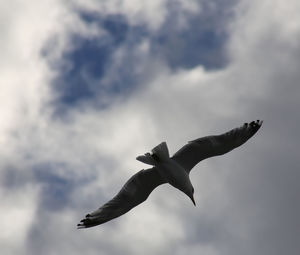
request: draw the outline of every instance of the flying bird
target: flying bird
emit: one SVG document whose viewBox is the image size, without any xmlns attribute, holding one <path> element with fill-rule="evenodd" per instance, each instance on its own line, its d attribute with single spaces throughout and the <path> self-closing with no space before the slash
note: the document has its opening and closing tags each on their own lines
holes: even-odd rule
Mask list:
<svg viewBox="0 0 300 255">
<path fill-rule="evenodd" d="M 170 184 L 184 193 L 191 199 L 194 205 L 196 205 L 194 198 L 194 189 L 189 177 L 189 174 L 192 168 L 201 161 L 210 157 L 222 155 L 238 147 L 243 144 L 255 134 L 261 126 L 263 121 L 257 120 L 243 125 L 230 131 L 220 135 L 207 136 L 190 141 L 179 150 L 170 158 L 166 141 L 159 144 L 149 152 L 135 158 L 141 162 L 154 166 L 148 169 L 139 171 L 130 178 L 121 189 L 117 195 L 98 209 L 86 215 L 77 226 L 78 229 L 87 228 L 102 224 L 120 216 L 124 214 L 136 206 L 145 201 L 153 190 L 160 185 L 166 183 Z"/>
</svg>

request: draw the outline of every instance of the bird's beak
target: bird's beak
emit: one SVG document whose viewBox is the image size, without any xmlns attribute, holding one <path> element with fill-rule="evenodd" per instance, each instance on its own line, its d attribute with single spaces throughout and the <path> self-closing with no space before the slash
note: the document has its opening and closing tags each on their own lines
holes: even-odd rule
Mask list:
<svg viewBox="0 0 300 255">
<path fill-rule="evenodd" d="M 196 205 L 193 195 L 191 196 L 190 197 L 195 207 Z"/>
</svg>

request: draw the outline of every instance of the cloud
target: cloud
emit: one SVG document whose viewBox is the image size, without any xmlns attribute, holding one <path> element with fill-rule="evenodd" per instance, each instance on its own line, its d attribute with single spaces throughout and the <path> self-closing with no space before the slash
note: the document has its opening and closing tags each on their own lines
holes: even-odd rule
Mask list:
<svg viewBox="0 0 300 255">
<path fill-rule="evenodd" d="M 80 254 L 84 253 L 127 254 L 177 254 L 181 253 L 200 254 L 297 254 L 299 247 L 297 240 L 299 233 L 298 218 L 300 207 L 297 197 L 299 193 L 298 148 L 299 70 L 299 3 L 292 0 L 289 5 L 279 0 L 266 2 L 228 1 L 227 9 L 219 0 L 210 6 L 198 1 L 178 2 L 178 8 L 166 1 L 155 1 L 146 8 L 137 2 L 127 1 L 116 2 L 72 1 L 66 4 L 60 1 L 35 1 L 25 5 L 17 1 L 11 3 L 16 7 L 9 10 L 1 8 L 5 22 L 1 27 L 3 56 L 0 61 L 1 69 L 1 123 L 0 128 L 1 154 L 1 209 L 4 228 L 1 237 L 4 254 Z M 220 158 L 213 158 L 201 163 L 191 174 L 196 193 L 197 208 L 192 208 L 191 202 L 171 187 L 164 185 L 153 192 L 147 202 L 118 219 L 86 231 L 77 231 L 74 226 L 84 214 L 110 199 L 131 175 L 145 166 L 134 160 L 137 155 L 147 151 L 160 142 L 166 139 L 172 154 L 187 141 L 196 137 L 223 132 L 243 122 L 262 117 L 265 121 L 260 132 L 243 147 Z M 81 79 L 77 85 L 85 91 L 87 86 L 92 94 L 75 103 L 66 104 L 66 110 L 54 115 L 61 103 L 60 96 L 67 92 L 74 98 L 81 96 L 82 90 L 75 96 L 71 84 L 77 80 L 73 77 Z M 213 35 L 220 35 L 219 24 L 226 35 L 213 37 L 216 43 L 212 49 L 219 53 L 210 59 L 203 49 L 209 49 L 211 41 L 199 50 L 194 40 L 207 39 L 206 30 Z M 177 38 L 182 47 L 174 61 L 169 57 L 178 47 L 167 49 L 173 42 L 171 38 Z M 103 93 L 103 87 L 125 83 L 120 93 Z M 95 79 L 95 61 L 103 57 L 99 64 L 104 71 Z M 207 61 L 217 64 L 216 56 L 220 56 L 221 65 L 211 69 L 207 68 Z M 156 38 L 168 31 L 166 43 L 161 45 Z M 196 27 L 197 18 L 214 24 Z M 182 31 L 188 35 L 194 31 L 199 31 L 200 36 L 179 36 Z M 235 10 L 232 19 L 225 13 Z M 98 53 L 85 55 L 89 49 Z M 82 17 L 83 9 L 89 16 Z M 58 88 L 58 79 L 64 87 Z M 124 93 L 129 86 L 131 93 Z"/>
<path fill-rule="evenodd" d="M 60 54 L 56 61 L 62 63 L 55 68 L 58 74 L 52 84 L 58 96 L 55 102 L 59 112 L 64 112 L 68 107 L 92 101 L 101 107 L 106 107 L 114 96 L 126 97 L 146 84 L 156 75 L 158 69 L 164 68 L 179 69 L 189 69 L 201 65 L 209 70 L 222 68 L 227 64 L 227 58 L 225 48 L 228 37 L 226 28 L 230 18 L 230 11 L 234 2 L 226 0 L 227 8 L 218 8 L 213 4 L 206 4 L 205 2 L 189 4 L 189 2 L 174 4 L 167 2 L 168 12 L 160 26 L 152 30 L 151 22 L 144 16 L 144 22 L 139 22 L 139 18 L 133 21 L 131 12 L 125 9 L 114 11 L 87 5 L 75 4 L 79 16 L 87 27 L 98 28 L 100 32 L 88 37 L 80 32 L 76 31 L 69 31 L 70 41 L 74 44 L 66 49 L 64 54 Z M 44 51 L 49 54 L 53 54 L 48 50 Z M 156 13 L 156 8 L 150 11 Z M 140 9 L 144 11 L 148 9 Z"/>
<path fill-rule="evenodd" d="M 155 0 L 150 3 L 142 3 L 138 1 L 130 1 L 126 0 L 122 1 L 112 1 L 108 2 L 102 1 L 101 2 L 92 0 L 86 2 L 81 0 L 76 0 L 78 1 L 73 1 L 74 8 L 83 9 L 87 11 L 91 11 L 102 14 L 118 14 L 125 15 L 129 20 L 131 25 L 142 24 L 148 25 L 151 30 L 157 30 L 163 22 L 167 13 L 167 5 L 168 1 Z M 185 8 L 190 9 L 188 4 L 184 4 Z M 193 1 L 186 1 L 192 4 L 193 4 Z"/>
<path fill-rule="evenodd" d="M 38 188 L 29 184 L 24 184 L 19 188 L 15 188 L 12 193 L 11 190 L 5 190 L 1 189 L 1 211 L 0 215 L 2 220 L 2 224 L 3 230 L 0 235 L 1 239 L 0 243 L 4 254 L 18 253 L 22 253 L 22 247 L 26 246 L 28 231 L 33 223 L 35 218 L 35 214 L 37 209 L 37 206 L 35 202 L 38 196 Z"/>
</svg>

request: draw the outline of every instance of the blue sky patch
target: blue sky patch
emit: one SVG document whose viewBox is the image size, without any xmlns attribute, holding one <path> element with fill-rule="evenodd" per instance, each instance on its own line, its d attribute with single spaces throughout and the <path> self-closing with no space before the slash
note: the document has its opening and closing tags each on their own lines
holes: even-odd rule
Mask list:
<svg viewBox="0 0 300 255">
<path fill-rule="evenodd" d="M 56 171 L 63 166 L 59 164 L 42 163 L 38 165 L 33 169 L 37 183 L 41 184 L 40 202 L 42 210 L 59 210 L 68 205 L 70 201 L 69 197 L 76 185 L 75 184 L 76 181 L 69 177 L 65 178 Z"/>
<path fill-rule="evenodd" d="M 84 12 L 80 13 L 81 19 L 88 24 L 96 25 L 105 31 L 105 35 L 91 39 L 77 35 L 73 35 L 74 47 L 63 55 L 63 61 L 69 64 L 69 68 L 62 69 L 53 83 L 53 88 L 59 93 L 55 106 L 59 112 L 84 102 L 89 102 L 95 105 L 101 105 L 101 98 L 113 98 L 117 96 L 126 97 L 127 94 L 132 92 L 134 88 L 143 84 L 150 77 L 147 62 L 151 58 L 137 56 L 135 50 L 143 39 L 147 39 L 150 44 L 150 57 L 161 59 L 174 71 L 179 68 L 189 69 L 202 64 L 206 69 L 211 70 L 223 68 L 227 64 L 227 60 L 225 47 L 227 39 L 226 29 L 226 23 L 229 18 L 226 10 L 207 8 L 206 12 L 185 16 L 186 26 L 179 26 L 179 22 L 181 13 L 175 5 L 170 5 L 170 12 L 161 28 L 155 32 L 150 32 L 146 26 L 130 25 L 125 16 L 119 15 L 113 15 L 101 16 L 96 13 L 90 13 Z M 121 47 L 124 51 L 123 57 L 116 60 L 114 55 Z M 135 72 L 137 66 L 145 66 L 144 70 L 139 73 Z"/>
<path fill-rule="evenodd" d="M 129 70 L 128 67 L 133 68 L 131 62 L 135 59 L 130 54 L 130 49 L 135 47 L 146 34 L 145 30 L 141 27 L 130 27 L 124 17 L 119 15 L 109 16 L 103 18 L 93 14 L 89 15 L 84 13 L 81 17 L 88 23 L 95 23 L 100 27 L 106 31 L 106 34 L 100 37 L 89 39 L 74 35 L 72 41 L 76 42 L 74 49 L 65 53 L 63 57 L 64 62 L 69 63 L 70 67 L 60 71 L 58 77 L 54 80 L 53 85 L 54 89 L 59 92 L 59 99 L 55 102 L 56 106 L 75 106 L 83 101 L 100 99 L 102 93 L 105 97 L 128 92 L 135 84 L 135 77 L 132 76 L 132 70 Z M 114 54 L 120 46 L 125 46 L 129 52 L 124 59 L 124 68 L 115 70 L 115 77 L 110 79 L 110 83 L 104 82 L 106 76 L 111 74 L 110 72 L 114 65 L 113 58 Z"/>
<path fill-rule="evenodd" d="M 165 22 L 157 33 L 153 36 L 152 51 L 156 54 L 161 56 L 168 63 L 169 67 L 175 70 L 179 68 L 188 69 L 201 65 L 208 70 L 212 70 L 224 68 L 228 62 L 226 51 L 226 45 L 228 38 L 227 25 L 233 15 L 232 7 L 236 0 L 230 0 L 222 1 L 216 0 L 209 3 L 201 2 L 201 12 L 192 14 L 183 13 L 174 2 L 169 2 L 169 12 Z M 184 16 L 185 24 L 181 25 L 182 16 Z"/>
</svg>

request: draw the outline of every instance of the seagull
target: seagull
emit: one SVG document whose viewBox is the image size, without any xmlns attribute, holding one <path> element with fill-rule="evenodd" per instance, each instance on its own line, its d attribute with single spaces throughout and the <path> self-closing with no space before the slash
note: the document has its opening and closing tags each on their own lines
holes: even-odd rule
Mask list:
<svg viewBox="0 0 300 255">
<path fill-rule="evenodd" d="M 153 190 L 161 184 L 168 183 L 186 194 L 196 207 L 194 196 L 194 189 L 189 177 L 189 174 L 192 168 L 201 161 L 210 157 L 222 155 L 238 147 L 243 144 L 255 134 L 259 129 L 264 121 L 258 120 L 249 123 L 245 123 L 241 126 L 220 135 L 207 136 L 190 141 L 180 149 L 170 158 L 166 142 L 163 142 L 155 147 L 149 152 L 135 158 L 144 163 L 151 165 L 153 167 L 148 169 L 139 171 L 130 178 L 121 189 L 117 195 L 98 209 L 86 215 L 77 226 L 78 229 L 89 228 L 105 223 L 126 213 L 133 208 L 145 201 Z"/>
</svg>

